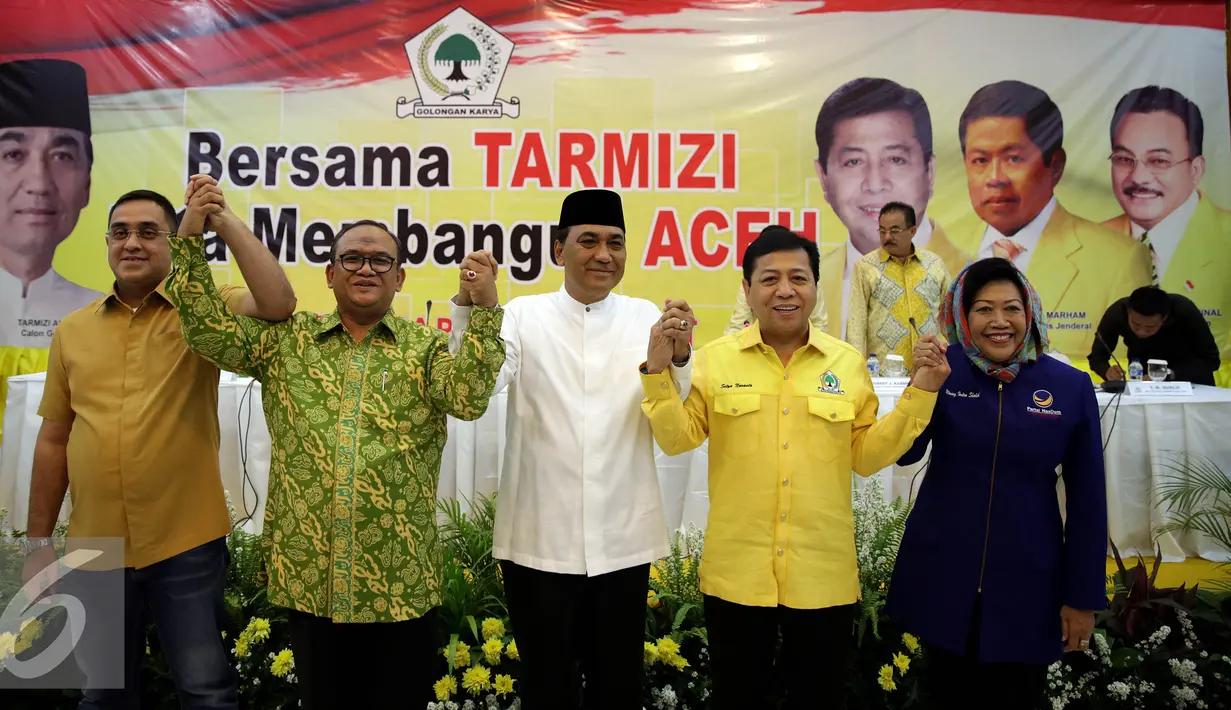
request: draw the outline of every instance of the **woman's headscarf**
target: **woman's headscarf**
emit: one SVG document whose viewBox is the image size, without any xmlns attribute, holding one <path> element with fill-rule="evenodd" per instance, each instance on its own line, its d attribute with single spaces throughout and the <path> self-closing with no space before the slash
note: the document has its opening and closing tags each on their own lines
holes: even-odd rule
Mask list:
<svg viewBox="0 0 1231 710">
<path fill-rule="evenodd" d="M 984 356 L 974 343 L 963 304 L 966 278 L 973 264 L 966 267 L 953 281 L 941 307 L 940 316 L 940 325 L 951 345 L 960 345 L 969 360 L 985 373 L 1003 382 L 1013 382 L 1023 363 L 1037 361 L 1050 347 L 1041 299 L 1023 273 L 1013 267 L 1019 285 L 1026 296 L 1027 313 L 1026 336 L 1009 361 L 1004 363 L 993 362 Z"/>
</svg>

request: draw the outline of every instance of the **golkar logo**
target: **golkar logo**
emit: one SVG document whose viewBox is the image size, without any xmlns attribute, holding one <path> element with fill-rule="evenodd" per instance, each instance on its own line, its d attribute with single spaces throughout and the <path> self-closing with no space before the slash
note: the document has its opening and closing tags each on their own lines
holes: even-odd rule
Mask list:
<svg viewBox="0 0 1231 710">
<path fill-rule="evenodd" d="M 396 106 L 397 118 L 483 118 L 518 117 L 520 110 L 519 100 L 515 97 L 508 101 L 496 98 L 516 44 L 459 6 L 426 30 L 405 43 L 405 47 L 420 99 L 411 100 L 399 96 Z"/>
<path fill-rule="evenodd" d="M 840 385 L 840 380 L 831 370 L 827 370 L 821 377 L 821 386 L 817 388 L 819 392 L 841 395 L 845 394 Z"/>
<path fill-rule="evenodd" d="M 1062 412 L 1057 409 L 1051 409 L 1054 402 L 1054 398 L 1050 392 L 1046 390 L 1036 390 L 1032 396 L 1035 407 L 1027 406 L 1026 410 L 1030 413 L 1042 416 L 1055 417 L 1061 416 Z"/>
</svg>

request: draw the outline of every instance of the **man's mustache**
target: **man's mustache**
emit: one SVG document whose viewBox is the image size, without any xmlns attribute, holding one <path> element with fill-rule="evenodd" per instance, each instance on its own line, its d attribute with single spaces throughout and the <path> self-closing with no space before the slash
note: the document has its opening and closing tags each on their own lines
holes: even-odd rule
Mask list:
<svg viewBox="0 0 1231 710">
<path fill-rule="evenodd" d="M 1131 197 L 1134 196 L 1155 196 L 1159 197 L 1164 196 L 1162 192 L 1139 185 L 1134 184 L 1123 189 L 1123 194 Z"/>
</svg>

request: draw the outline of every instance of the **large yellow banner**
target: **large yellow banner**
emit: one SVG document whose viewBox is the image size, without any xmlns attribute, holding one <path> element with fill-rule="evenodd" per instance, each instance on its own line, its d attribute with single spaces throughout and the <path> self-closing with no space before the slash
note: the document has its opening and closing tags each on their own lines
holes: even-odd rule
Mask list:
<svg viewBox="0 0 1231 710">
<path fill-rule="evenodd" d="M 1016 258 L 1045 300 L 1057 350 L 1084 364 L 1099 319 L 1111 303 L 1152 280 L 1197 302 L 1231 362 L 1231 172 L 1222 6 L 1197 3 L 1160 9 L 1106 2 L 1077 2 L 1068 17 L 1010 1 L 995 13 L 942 2 L 907 11 L 888 3 L 518 3 L 495 1 L 409 10 L 396 3 L 254 3 L 198 27 L 179 15 L 148 18 L 160 28 L 129 38 L 123 22 L 75 21 L 76 50 L 49 49 L 56 39 L 34 30 L 0 56 L 0 63 L 54 57 L 82 67 L 89 87 L 88 128 L 45 120 L 79 141 L 18 142 L 11 119 L 0 127 L 0 192 L 8 202 L 0 227 L 0 346 L 45 349 L 58 319 L 110 288 L 103 233 L 110 202 L 129 189 L 152 188 L 180 203 L 188 176 L 199 171 L 218 177 L 232 208 L 283 262 L 303 309 L 333 310 L 323 271 L 333 236 L 348 220 L 380 219 L 408 246 L 408 276 L 396 312 L 448 329 L 446 300 L 456 292 L 456 266 L 467 251 L 487 247 L 500 260 L 502 299 L 559 288 L 563 272 L 549 260 L 549 235 L 564 194 L 582 187 L 608 187 L 623 194 L 631 252 L 621 292 L 650 299 L 687 298 L 699 317 L 699 343 L 727 330 L 740 282 L 743 249 L 767 223 L 785 224 L 820 243 L 829 333 L 842 335 L 850 265 L 876 245 L 876 212 L 889 200 L 907 201 L 921 216 L 917 245 L 940 253 L 952 267 L 992 253 L 995 239 L 1012 235 L 1024 248 Z M 240 281 L 219 239 L 208 248 L 220 281 Z M 124 1 L 97 11 L 127 17 Z"/>
</svg>

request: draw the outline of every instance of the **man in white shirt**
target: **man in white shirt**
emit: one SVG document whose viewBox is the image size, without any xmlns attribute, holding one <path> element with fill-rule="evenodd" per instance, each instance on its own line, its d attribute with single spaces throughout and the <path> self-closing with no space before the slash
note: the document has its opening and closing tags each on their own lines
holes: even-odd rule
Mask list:
<svg viewBox="0 0 1231 710">
<path fill-rule="evenodd" d="M 1110 167 L 1112 190 L 1124 213 L 1102 224 L 1141 242 L 1150 251 L 1153 283 L 1167 292 L 1184 295 L 1198 307 L 1211 328 L 1219 345 L 1224 377 L 1231 373 L 1231 280 L 1226 277 L 1231 264 L 1231 213 L 1218 206 L 1198 188 L 1207 168 L 1203 152 L 1204 124 L 1199 107 L 1174 89 L 1150 85 L 1129 91 L 1117 104 L 1110 127 L 1111 146 Z"/>
<path fill-rule="evenodd" d="M 92 161 L 91 128 L 85 70 L 73 62 L 49 59 L 29 59 L 0 64 L 0 346 L 48 348 L 55 327 L 64 316 L 104 295 L 69 281 L 51 269 L 56 248 L 71 234 L 90 196 L 90 172 Z M 99 234 L 100 256 L 103 239 Z"/>
<path fill-rule="evenodd" d="M 606 189 L 571 193 L 564 201 L 552 247 L 554 260 L 565 268 L 565 284 L 559 292 L 514 298 L 505 306 L 502 332 L 507 354 L 494 391 L 509 387 L 506 448 L 497 501 L 493 556 L 501 561 L 509 613 L 522 664 L 520 695 L 527 709 L 578 708 L 583 689 L 577 666 L 585 678 L 585 709 L 640 710 L 646 596 L 650 563 L 668 554 L 669 542 L 649 422 L 641 413 L 642 388 L 636 373 L 646 359 L 651 328 L 657 323 L 667 330 L 690 332 L 696 321 L 684 301 L 669 302 L 665 313 L 651 302 L 613 293 L 624 273 L 627 252 L 621 199 Z M 691 366 L 688 339 L 679 338 L 670 370 L 684 398 L 690 390 Z M 468 323 L 470 301 L 463 291 L 453 300 L 450 351 L 456 350 Z M 466 260 L 463 272 L 495 267 Z"/>
</svg>

